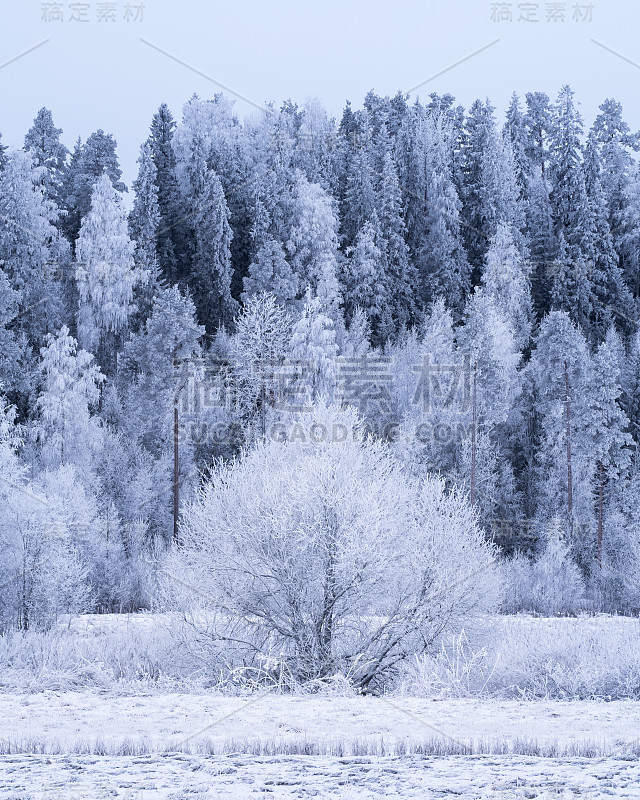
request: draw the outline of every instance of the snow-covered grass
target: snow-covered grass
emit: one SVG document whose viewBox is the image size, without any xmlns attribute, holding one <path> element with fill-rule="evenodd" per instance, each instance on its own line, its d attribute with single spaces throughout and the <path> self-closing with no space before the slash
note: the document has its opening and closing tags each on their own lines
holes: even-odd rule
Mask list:
<svg viewBox="0 0 640 800">
<path fill-rule="evenodd" d="M 470 641 L 464 633 L 442 642 L 440 651 L 435 656 L 418 658 L 409 664 L 404 676 L 403 691 L 410 695 L 450 697 L 486 696 L 529 699 L 640 698 L 640 620 L 636 618 L 614 617 L 600 615 L 570 618 L 520 617 L 504 617 L 487 620 L 486 630 Z"/>
<path fill-rule="evenodd" d="M 535 738 L 518 738 L 511 740 L 505 737 L 484 738 L 461 741 L 435 736 L 420 739 L 372 737 L 349 739 L 328 736 L 316 737 L 275 737 L 248 736 L 240 738 L 228 738 L 221 742 L 208 738 L 189 743 L 167 741 L 166 745 L 157 747 L 145 739 L 124 738 L 121 742 L 107 744 L 100 738 L 82 740 L 78 739 L 70 743 L 52 742 L 37 737 L 17 740 L 0 739 L 0 756 L 23 754 L 40 755 L 66 755 L 131 756 L 164 755 L 179 753 L 190 755 L 228 755 L 239 754 L 265 757 L 280 756 L 387 757 L 418 755 L 432 756 L 513 755 L 548 758 L 597 758 L 610 757 L 631 759 L 640 758 L 640 740 L 619 745 L 614 745 L 606 742 L 585 740 L 566 743 L 555 741 L 540 741 Z"/>
<path fill-rule="evenodd" d="M 194 665 L 182 656 L 161 615 L 91 615 L 60 621 L 57 627 L 44 633 L 33 631 L 8 633 L 0 638 L 0 689 L 18 688 L 35 691 L 46 689 L 61 690 L 84 688 L 109 689 L 128 686 L 142 688 L 151 685 L 161 688 L 180 686 L 189 691 Z"/>
<path fill-rule="evenodd" d="M 521 699 L 615 699 L 640 698 L 640 619 L 601 615 L 570 618 L 552 618 L 521 616 L 488 617 L 469 639 L 464 633 L 443 642 L 439 653 L 408 662 L 398 680 L 386 690 L 390 694 L 423 697 L 489 697 Z M 11 633 L 0 638 L 0 690 L 76 690 L 84 688 L 125 691 L 200 691 L 213 688 L 226 694 L 245 694 L 257 690 L 259 683 L 255 671 L 214 672 L 197 647 L 189 647 L 189 629 L 181 628 L 177 637 L 178 622 L 168 614 L 139 614 L 135 615 L 89 615 L 64 619 L 50 632 Z M 277 691 L 352 693 L 346 678 L 338 676 L 332 680 L 305 685 L 270 686 Z"/>
<path fill-rule="evenodd" d="M 399 748 L 433 751 L 436 745 L 441 753 L 490 752 L 542 752 L 625 755 L 636 752 L 640 726 L 640 704 L 636 701 L 542 701 L 536 702 L 469 699 L 429 700 L 409 697 L 317 696 L 281 695 L 271 692 L 236 698 L 212 691 L 197 693 L 150 693 L 134 695 L 94 692 L 48 692 L 36 694 L 0 693 L 1 738 L 7 751 L 119 753 L 123 752 L 253 752 L 258 748 L 277 748 L 283 753 L 314 750 L 329 753 L 338 748 L 368 753 L 395 752 Z"/>
</svg>

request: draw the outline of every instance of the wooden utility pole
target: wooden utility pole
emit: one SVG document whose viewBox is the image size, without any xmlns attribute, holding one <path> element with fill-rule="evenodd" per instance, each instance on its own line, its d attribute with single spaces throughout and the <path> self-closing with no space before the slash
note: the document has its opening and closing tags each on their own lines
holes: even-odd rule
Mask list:
<svg viewBox="0 0 640 800">
<path fill-rule="evenodd" d="M 567 476 L 567 499 L 568 507 L 569 529 L 570 538 L 573 538 L 573 500 L 572 477 L 571 429 L 570 391 L 568 369 L 568 364 L 565 359 L 564 364 L 565 390 L 565 405 L 566 427 Z"/>
<path fill-rule="evenodd" d="M 598 461 L 598 537 L 597 541 L 598 551 L 597 549 L 598 566 L 602 568 L 602 554 L 603 532 L 603 509 L 604 487 L 605 474 L 604 473 L 604 466 L 602 461 Z"/>
<path fill-rule="evenodd" d="M 476 437 L 477 415 L 477 361 L 474 365 L 472 392 L 472 441 L 471 464 L 470 491 L 470 501 L 472 506 L 475 505 L 476 495 Z"/>
<path fill-rule="evenodd" d="M 173 538 L 174 544 L 178 542 L 179 495 L 179 431 L 178 406 L 181 387 L 176 383 L 176 388 L 174 394 L 174 405 L 173 414 L 174 418 L 173 435 Z M 174 371 L 178 367 L 177 351 L 174 349 L 173 362 Z"/>
<path fill-rule="evenodd" d="M 179 440 L 178 421 L 178 404 L 177 399 L 174 402 L 174 456 L 173 479 L 173 539 L 174 543 L 178 543 L 178 526 L 179 504 L 179 451 L 178 444 Z"/>
<path fill-rule="evenodd" d="M 264 375 L 262 375 L 261 380 L 261 426 L 262 440 L 264 444 L 266 441 L 266 393 Z"/>
</svg>

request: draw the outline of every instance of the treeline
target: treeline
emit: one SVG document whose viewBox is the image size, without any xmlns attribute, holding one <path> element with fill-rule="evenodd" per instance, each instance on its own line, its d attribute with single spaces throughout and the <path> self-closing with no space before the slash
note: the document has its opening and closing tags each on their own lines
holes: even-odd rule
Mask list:
<svg viewBox="0 0 640 800">
<path fill-rule="evenodd" d="M 606 100 L 587 132 L 569 86 L 553 102 L 541 92 L 513 98 L 502 124 L 489 101 L 476 101 L 467 112 L 449 95 L 431 95 L 427 103 L 368 94 L 360 111 L 347 105 L 338 123 L 315 101 L 300 107 L 290 102 L 240 123 L 224 96 L 187 101 L 179 124 L 162 105 L 141 148 L 132 211 L 125 209 L 115 139 L 100 129 L 68 152 L 47 108 L 39 112 L 21 150 L 0 149 L 0 362 L 3 551 L 1 579 L 14 588 L 2 606 L 5 623 L 27 626 L 48 608 L 134 609 L 149 604 L 151 561 L 172 539 L 175 486 L 186 504 L 214 458 L 230 459 L 261 438 L 331 436 L 306 422 L 322 401 L 357 407 L 364 432 L 387 439 L 409 472 L 437 472 L 471 498 L 485 530 L 533 589 L 525 604 L 544 606 L 534 587 L 552 570 L 566 611 L 586 599 L 592 606 L 627 611 L 636 607 L 640 569 L 637 444 L 640 433 L 640 341 L 637 322 L 640 287 L 640 182 L 634 156 L 640 144 L 615 100 Z M 174 457 L 176 407 L 179 415 L 177 461 Z"/>
</svg>

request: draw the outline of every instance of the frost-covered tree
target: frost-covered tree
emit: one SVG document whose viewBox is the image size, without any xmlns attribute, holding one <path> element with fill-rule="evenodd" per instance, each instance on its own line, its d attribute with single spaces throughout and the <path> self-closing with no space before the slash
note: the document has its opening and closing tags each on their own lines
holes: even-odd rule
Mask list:
<svg viewBox="0 0 640 800">
<path fill-rule="evenodd" d="M 313 405 L 321 396 L 327 401 L 332 402 L 337 375 L 337 362 L 338 348 L 333 320 L 323 313 L 321 301 L 307 289 L 302 314 L 292 327 L 289 354 L 298 370 L 297 382 L 306 398 L 301 404 L 305 406 Z"/>
<path fill-rule="evenodd" d="M 198 138 L 194 141 L 190 167 L 192 223 L 193 229 L 193 249 L 189 282 L 200 320 L 210 333 L 222 325 L 229 325 L 237 312 L 237 304 L 231 295 L 231 282 L 232 274 L 230 246 L 233 234 L 229 222 L 229 211 L 220 179 L 216 172 L 207 166 L 205 143 Z"/>
<path fill-rule="evenodd" d="M 566 313 L 553 311 L 543 320 L 529 367 L 535 386 L 540 429 L 537 433 L 540 444 L 536 455 L 537 467 L 537 517 L 544 522 L 556 514 L 563 520 L 566 540 L 579 564 L 586 572 L 595 562 L 595 530 L 593 508 L 593 485 L 596 467 L 592 447 L 592 419 L 588 402 L 589 390 L 593 380 L 591 359 L 584 336 Z"/>
<path fill-rule="evenodd" d="M 61 192 L 65 214 L 61 220 L 61 227 L 73 248 L 78 236 L 83 218 L 89 213 L 91 207 L 93 187 L 105 172 L 118 192 L 126 192 L 126 185 L 120 181 L 122 173 L 116 152 L 117 143 L 110 134 L 106 134 L 100 129 L 90 135 L 84 144 L 78 140 L 66 168 Z"/>
<path fill-rule="evenodd" d="M 338 225 L 333 200 L 320 185 L 309 183 L 303 175 L 298 173 L 296 183 L 296 201 L 294 222 L 287 245 L 287 249 L 291 258 L 291 265 L 298 283 L 299 292 L 308 285 L 321 300 L 324 313 L 331 317 L 335 324 L 342 324 L 342 303 L 341 288 L 338 282 Z"/>
<path fill-rule="evenodd" d="M 100 363 L 107 372 L 114 371 L 117 351 L 121 348 L 131 315 L 135 311 L 134 298 L 134 289 L 139 279 L 134 257 L 135 245 L 129 238 L 127 220 L 121 196 L 112 184 L 106 172 L 96 182 L 92 196 L 91 209 L 83 221 L 76 247 L 76 277 L 80 301 L 78 315 L 78 337 L 81 346 L 96 355 Z"/>
<path fill-rule="evenodd" d="M 44 483 L 27 481 L 25 468 L 20 463 L 17 453 L 20 442 L 14 426 L 15 410 L 1 401 L 0 406 L 0 470 L 3 478 L 0 482 L 0 578 L 3 588 L 0 598 L 0 632 L 12 629 L 48 628 L 62 613 L 82 613 L 93 609 L 93 595 L 88 579 L 90 566 L 77 542 L 81 532 L 71 522 L 79 512 L 78 505 L 67 504 Z"/>
<path fill-rule="evenodd" d="M 37 169 L 33 165 L 30 155 L 21 151 L 15 151 L 8 156 L 7 162 L 0 175 L 0 266 L 8 279 L 12 289 L 20 293 L 18 328 L 25 333 L 31 346 L 37 348 L 43 343 L 46 334 L 56 329 L 61 324 L 65 309 L 60 286 L 60 273 L 67 267 L 68 251 L 53 224 L 56 218 L 53 204 L 46 198 Z"/>
<path fill-rule="evenodd" d="M 628 124 L 624 119 L 622 105 L 614 99 L 608 98 L 599 107 L 600 114 L 595 119 L 591 131 L 597 144 L 599 156 L 602 164 L 602 184 L 609 215 L 609 222 L 614 238 L 614 243 L 618 251 L 620 242 L 618 232 L 625 216 L 626 202 L 626 191 L 633 172 L 634 164 L 633 152 L 640 150 L 640 136 L 636 133 L 632 133 Z"/>
<path fill-rule="evenodd" d="M 118 376 L 123 408 L 117 428 L 128 443 L 135 442 L 152 459 L 148 465 L 134 451 L 129 457 L 140 461 L 134 468 L 138 480 L 146 481 L 145 472 L 152 482 L 145 509 L 151 535 L 163 539 L 170 538 L 173 482 L 174 408 L 177 402 L 182 406 L 190 378 L 201 366 L 202 351 L 200 341 L 204 333 L 204 327 L 197 324 L 193 301 L 175 286 L 160 291 L 153 304 L 152 311 L 143 328 L 132 336 L 123 350 Z M 179 483 L 183 496 L 187 497 L 195 476 L 193 442 L 188 436 L 179 436 Z"/>
<path fill-rule="evenodd" d="M 460 216 L 461 206 L 451 173 L 451 132 L 442 118 L 427 117 L 419 121 L 417 128 L 413 172 L 422 177 L 420 181 L 414 176 L 414 193 L 420 201 L 416 202 L 415 195 L 411 204 L 413 208 L 409 237 L 412 242 L 413 256 L 418 272 L 418 289 L 423 308 L 438 297 L 445 297 L 450 308 L 460 315 L 471 284 L 471 272 L 462 243 Z"/>
<path fill-rule="evenodd" d="M 383 267 L 383 263 L 381 234 L 377 220 L 377 216 L 374 210 L 373 215 L 374 222 L 366 222 L 357 235 L 355 243 L 343 265 L 342 283 L 344 287 L 346 321 L 349 325 L 358 308 L 365 309 L 369 318 L 374 344 L 383 344 L 393 333 L 393 322 L 387 298 L 387 289 Z"/>
<path fill-rule="evenodd" d="M 242 296 L 243 302 L 247 302 L 254 296 L 263 292 L 272 293 L 280 307 L 287 309 L 291 307 L 298 294 L 297 282 L 290 265 L 287 260 L 282 245 L 271 237 L 267 237 L 259 248 L 254 259 L 250 265 L 248 274 L 244 279 L 244 292 Z"/>
<path fill-rule="evenodd" d="M 157 235 L 157 252 L 162 275 L 166 281 L 175 282 L 181 277 L 186 255 L 184 229 L 186 212 L 182 209 L 176 174 L 176 158 L 173 148 L 173 140 L 176 124 L 167 105 L 162 104 L 152 121 L 148 142 L 156 170 L 156 181 L 160 218 Z"/>
<path fill-rule="evenodd" d="M 59 139 L 63 131 L 55 127 L 51 112 L 46 108 L 42 108 L 38 113 L 31 128 L 25 136 L 24 148 L 31 156 L 36 167 L 40 169 L 40 179 L 45 189 L 45 195 L 51 201 L 57 204 L 61 203 L 61 194 L 68 151 Z"/>
<path fill-rule="evenodd" d="M 494 108 L 487 98 L 486 102 L 477 99 L 472 105 L 465 121 L 465 135 L 463 157 L 464 185 L 461 199 L 463 203 L 462 216 L 465 223 L 463 231 L 468 259 L 475 273 L 480 271 L 491 233 L 486 230 L 483 215 L 483 165 L 486 151 L 495 134 Z"/>
<path fill-rule="evenodd" d="M 550 198 L 550 189 L 547 178 L 543 175 L 541 170 L 535 167 L 528 180 L 527 233 L 531 265 L 532 299 L 537 318 L 541 319 L 550 309 L 550 291 L 556 271 L 562 266 L 558 260 L 558 243 L 554 230 Z"/>
<path fill-rule="evenodd" d="M 526 94 L 526 102 L 525 125 L 527 133 L 527 141 L 525 151 L 531 165 L 531 171 L 539 172 L 543 178 L 547 178 L 550 142 L 554 125 L 553 118 L 553 108 L 549 97 L 544 92 L 534 92 Z"/>
<path fill-rule="evenodd" d="M 23 349 L 18 341 L 12 328 L 12 324 L 16 317 L 18 312 L 20 294 L 12 289 L 4 272 L 0 269 L 0 385 L 5 393 L 14 392 L 22 382 L 20 372 L 20 362 Z"/>
<path fill-rule="evenodd" d="M 381 233 L 383 273 L 388 290 L 388 300 L 394 325 L 397 331 L 415 321 L 416 305 L 415 289 L 417 282 L 416 271 L 409 258 L 409 251 L 405 239 L 405 228 L 401 194 L 395 162 L 390 150 L 384 150 L 377 199 L 377 212 Z"/>
<path fill-rule="evenodd" d="M 514 91 L 506 115 L 506 119 L 502 131 L 503 135 L 510 143 L 514 161 L 516 179 L 522 199 L 526 199 L 528 182 L 531 166 L 527 152 L 528 136 L 526 122 L 526 116 L 522 109 L 519 96 Z"/>
<path fill-rule="evenodd" d="M 236 375 L 239 410 L 242 416 L 250 422 L 256 422 L 264 439 L 266 435 L 266 427 L 273 407 L 282 388 L 280 371 L 289 347 L 291 332 L 291 319 L 278 304 L 274 295 L 267 293 L 257 294 L 246 304 L 235 323 L 236 331 L 231 347 Z"/>
<path fill-rule="evenodd" d="M 457 342 L 459 351 L 467 356 L 469 368 L 475 374 L 477 394 L 477 413 L 480 423 L 488 429 L 505 422 L 518 390 L 517 368 L 520 360 L 520 355 L 515 345 L 513 332 L 502 310 L 492 296 L 482 291 L 476 290 L 469 300 L 464 325 L 457 331 Z M 472 374 L 467 380 L 474 379 Z"/>
<path fill-rule="evenodd" d="M 2 135 L 0 132 L 0 171 L 3 169 L 6 163 L 6 151 L 8 148 L 7 146 L 2 144 Z"/>
<path fill-rule="evenodd" d="M 602 561 L 602 546 L 604 517 L 605 489 L 627 475 L 631 462 L 633 440 L 628 431 L 629 421 L 620 404 L 622 392 L 621 382 L 622 362 L 624 355 L 624 346 L 612 327 L 593 357 L 592 379 L 588 388 L 587 400 L 590 418 L 590 423 L 586 432 L 590 440 L 591 457 L 595 462 L 595 484 L 598 549 L 598 561 Z"/>
<path fill-rule="evenodd" d="M 345 183 L 345 189 L 341 212 L 342 228 L 346 247 L 353 246 L 359 232 L 367 222 L 371 222 L 376 207 L 375 190 L 375 178 L 371 161 L 372 154 L 367 146 L 362 146 L 357 148 L 345 167 L 346 174 Z M 361 135 L 365 141 L 369 138 L 368 123 L 366 116 L 363 122 L 364 129 Z"/>
<path fill-rule="evenodd" d="M 563 523 L 558 517 L 552 517 L 545 529 L 536 558 L 530 559 L 520 553 L 504 565 L 503 572 L 505 580 L 505 597 L 502 610 L 512 613 L 534 613 L 546 615 L 561 614 L 574 614 L 581 610 L 586 593 L 586 586 L 582 575 L 572 555 L 563 532 Z"/>
<path fill-rule="evenodd" d="M 158 255 L 158 234 L 161 221 L 160 209 L 158 200 L 157 173 L 150 144 L 147 142 L 142 146 L 138 160 L 139 168 L 138 176 L 133 185 L 135 196 L 133 208 L 128 220 L 130 235 L 135 244 L 134 258 L 138 272 L 139 280 L 136 296 L 139 323 L 143 324 L 151 310 L 153 300 L 159 288 L 161 277 Z"/>
<path fill-rule="evenodd" d="M 528 267 L 514 243 L 511 226 L 505 223 L 500 223 L 487 251 L 485 267 L 482 278 L 482 284 L 485 290 L 493 299 L 498 310 L 513 332 L 515 347 L 522 353 L 528 345 L 532 326 L 532 307 Z"/>
<path fill-rule="evenodd" d="M 513 150 L 510 141 L 497 131 L 493 130 L 487 141 L 483 156 L 482 169 L 482 184 L 480 194 L 482 205 L 483 233 L 492 240 L 501 224 L 506 225 L 510 228 L 514 242 L 521 254 L 525 254 L 526 248 L 522 233 L 525 219 Z"/>
<path fill-rule="evenodd" d="M 49 334 L 46 347 L 41 350 L 42 389 L 36 402 L 37 416 L 34 431 L 39 447 L 43 466 L 47 469 L 55 469 L 60 466 L 73 465 L 78 469 L 78 473 L 89 476 L 93 458 L 101 443 L 101 433 L 98 421 L 91 413 L 100 398 L 100 388 L 104 379 L 91 354 L 77 348 L 77 343 L 64 325 L 56 336 Z"/>
<path fill-rule="evenodd" d="M 475 614 L 493 608 L 499 597 L 492 550 L 476 525 L 472 511 L 458 493 L 447 494 L 441 480 L 412 478 L 402 471 L 396 459 L 377 443 L 355 441 L 351 434 L 337 441 L 330 434 L 338 424 L 348 431 L 359 422 L 355 413 L 319 406 L 313 417 L 316 435 L 303 441 L 292 433 L 290 442 L 261 444 L 236 464 L 218 466 L 185 517 L 181 532 L 183 545 L 170 564 L 176 601 L 199 631 L 204 623 L 210 635 L 208 656 L 216 665 L 259 664 L 275 677 L 284 672 L 301 682 L 347 673 L 361 690 L 377 690 L 400 663 L 435 646 L 439 636 L 471 624 Z M 197 594 L 184 590 L 185 585 L 200 587 Z M 277 662 L 269 661 L 277 651 Z"/>
</svg>

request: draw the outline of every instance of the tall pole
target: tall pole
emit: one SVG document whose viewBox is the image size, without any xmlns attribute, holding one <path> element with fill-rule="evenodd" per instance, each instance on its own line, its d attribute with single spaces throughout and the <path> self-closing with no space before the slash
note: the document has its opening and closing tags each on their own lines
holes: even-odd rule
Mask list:
<svg viewBox="0 0 640 800">
<path fill-rule="evenodd" d="M 476 437 L 477 415 L 477 361 L 474 365 L 472 399 L 472 442 L 471 465 L 470 492 L 470 499 L 471 505 L 475 505 L 476 495 Z"/>
<path fill-rule="evenodd" d="M 261 429 L 262 439 L 263 443 L 266 442 L 266 410 L 265 406 L 266 402 L 266 396 L 264 376 L 262 376 L 261 391 Z"/>
<path fill-rule="evenodd" d="M 174 393 L 174 425 L 173 438 L 174 442 L 173 465 L 173 539 L 174 543 L 178 543 L 178 525 L 179 503 L 179 452 L 178 443 L 179 439 L 178 418 L 178 401 L 179 393 L 176 385 L 176 390 Z M 174 370 L 177 366 L 177 352 L 174 351 L 173 362 Z"/>
<path fill-rule="evenodd" d="M 598 495 L 598 539 L 597 543 L 598 547 L 597 555 L 598 561 L 598 566 L 602 568 L 602 555 L 603 533 L 603 506 L 604 484 L 604 466 L 602 461 L 598 461 L 598 486 L 599 490 Z"/>
<path fill-rule="evenodd" d="M 571 539 L 573 536 L 573 500 L 572 477 L 571 429 L 570 392 L 568 370 L 568 364 L 565 359 L 564 364 L 565 390 L 565 405 L 566 427 L 566 442 L 567 464 L 567 497 L 569 524 L 569 533 Z"/>
<path fill-rule="evenodd" d="M 178 478 L 179 474 L 178 437 L 178 405 L 176 399 L 174 403 L 174 457 L 173 480 L 173 537 L 174 543 L 178 543 L 178 525 L 179 503 L 179 483 Z"/>
</svg>

